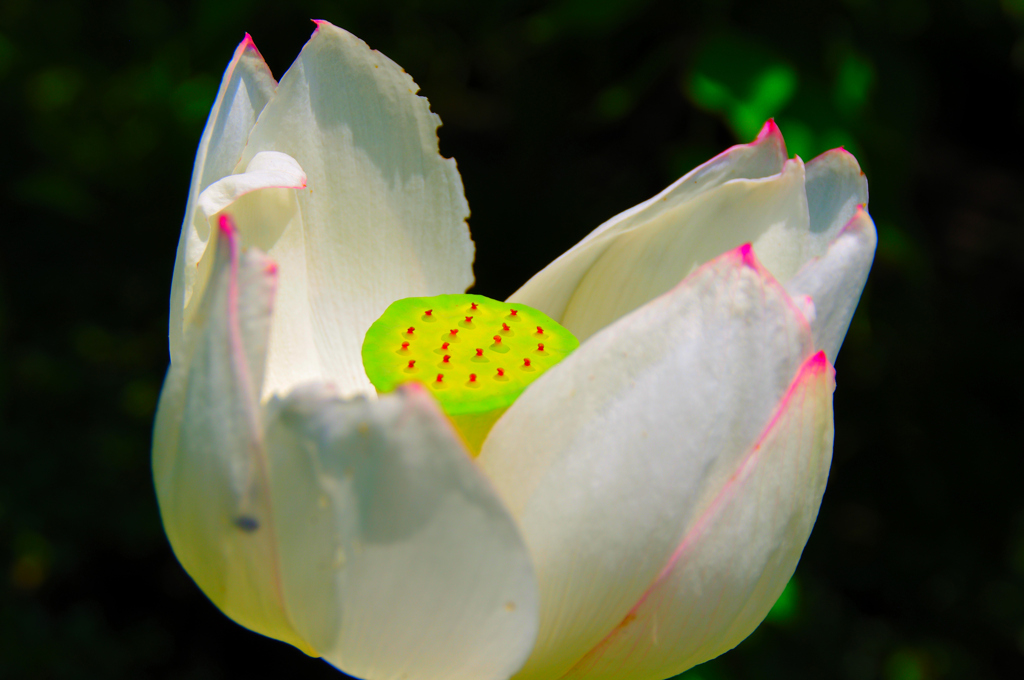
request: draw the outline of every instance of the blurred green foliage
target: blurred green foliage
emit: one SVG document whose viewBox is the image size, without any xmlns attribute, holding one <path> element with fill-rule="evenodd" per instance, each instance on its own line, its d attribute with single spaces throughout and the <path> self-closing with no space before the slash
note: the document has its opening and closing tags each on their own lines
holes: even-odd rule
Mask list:
<svg viewBox="0 0 1024 680">
<path fill-rule="evenodd" d="M 238 628 L 206 601 L 170 555 L 157 515 L 147 462 L 151 420 L 166 363 L 166 308 L 170 274 L 195 147 L 222 70 L 245 30 L 251 32 L 275 74 L 281 76 L 311 31 L 308 17 L 324 17 L 354 32 L 411 72 L 443 120 L 441 150 L 457 158 L 472 207 L 478 292 L 501 299 L 603 220 L 655 194 L 681 174 L 737 141 L 749 141 L 766 118 L 774 115 L 792 152 L 806 159 L 840 144 L 855 152 L 871 182 L 871 206 L 880 237 L 874 272 L 837 364 L 836 441 L 832 473 L 819 520 L 793 581 L 761 627 L 735 651 L 684 674 L 685 680 L 868 680 L 1013 679 L 1024 677 L 1024 475 L 1016 424 L 1022 411 L 1019 349 L 1024 346 L 1024 169 L 1024 4 L 1019 0 L 849 0 L 841 2 L 724 0 L 496 0 L 484 3 L 455 0 L 319 0 L 285 5 L 258 0 L 112 0 L 4 0 L 0 5 L 0 108 L 4 242 L 0 268 L 0 677 L 43 679 L 339 677 L 325 664 Z"/>
</svg>

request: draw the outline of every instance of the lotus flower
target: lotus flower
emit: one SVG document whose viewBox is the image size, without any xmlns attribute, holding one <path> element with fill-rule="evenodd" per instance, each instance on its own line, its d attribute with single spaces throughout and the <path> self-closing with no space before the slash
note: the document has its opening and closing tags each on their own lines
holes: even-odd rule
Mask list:
<svg viewBox="0 0 1024 680">
<path fill-rule="evenodd" d="M 400 298 L 461 292 L 473 283 L 468 208 L 455 162 L 437 153 L 438 119 L 404 70 L 345 31 L 322 21 L 278 85 L 247 35 L 226 70 L 198 150 L 173 278 L 170 315 L 170 363 L 156 419 L 152 460 L 162 519 L 177 558 L 211 600 L 233 620 L 367 679 L 666 678 L 733 648 L 760 623 L 792 575 L 817 514 L 830 466 L 834 362 L 870 268 L 877 236 L 866 210 L 867 184 L 854 157 L 839 148 L 806 164 L 787 155 L 782 135 L 770 120 L 754 142 L 733 147 L 689 173 L 654 198 L 609 220 L 527 282 L 510 300 L 540 309 L 576 334 L 581 346 L 528 387 L 489 431 L 478 458 L 470 456 L 428 389 L 414 382 L 377 397 L 359 361 L 364 332 L 389 304 Z"/>
</svg>

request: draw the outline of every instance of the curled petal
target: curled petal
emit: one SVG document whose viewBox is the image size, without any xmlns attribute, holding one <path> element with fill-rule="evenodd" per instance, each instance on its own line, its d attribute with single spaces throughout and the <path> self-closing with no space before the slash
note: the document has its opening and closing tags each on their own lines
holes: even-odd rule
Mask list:
<svg viewBox="0 0 1024 680">
<path fill-rule="evenodd" d="M 223 75 L 220 86 L 198 146 L 174 271 L 171 296 L 169 332 L 171 361 L 179 360 L 184 347 L 186 291 L 194 288 L 197 276 L 194 267 L 186 266 L 186 256 L 190 241 L 200 240 L 204 245 L 210 237 L 210 224 L 205 220 L 194 221 L 199 194 L 215 181 L 233 172 L 240 159 L 249 134 L 258 116 L 275 91 L 277 84 L 250 36 L 246 34 L 245 39 L 240 43 Z"/>
<path fill-rule="evenodd" d="M 754 142 L 733 147 L 691 171 L 653 198 L 610 219 L 524 284 L 509 300 L 529 305 L 539 309 L 561 323 L 566 324 L 564 318 L 577 290 L 591 269 L 611 248 L 620 235 L 644 231 L 652 223 L 656 228 L 675 222 L 675 216 L 687 202 L 732 180 L 765 178 L 780 173 L 786 158 L 786 149 L 781 133 L 773 121 L 768 121 Z M 592 320 L 579 328 L 568 327 L 582 340 L 596 329 L 614 320 L 614 311 L 610 309 L 602 313 L 595 312 Z M 657 295 L 681 281 L 681 274 L 665 288 L 658 290 Z M 641 270 L 632 273 L 643 278 L 647 274 Z M 689 261 L 682 274 L 689 273 Z M 734 247 L 744 241 L 739 241 L 728 247 Z M 724 247 L 713 256 L 728 248 Z"/>
<path fill-rule="evenodd" d="M 306 176 L 299 164 L 288 155 L 278 152 L 262 152 L 255 155 L 246 168 L 245 172 L 226 176 L 213 183 L 201 192 L 197 204 L 200 213 L 207 219 L 211 219 L 225 208 L 249 193 L 267 188 L 297 189 L 306 188 Z"/>
<path fill-rule="evenodd" d="M 414 383 L 374 401 L 340 399 L 323 387 L 300 388 L 284 399 L 272 399 L 267 436 L 275 525 L 280 544 L 283 593 L 296 630 L 319 655 L 346 672 L 370 680 L 427 679 L 503 680 L 519 668 L 531 648 L 536 632 L 537 594 L 531 563 L 515 524 L 469 456 L 431 396 Z"/>
<path fill-rule="evenodd" d="M 465 220 L 469 213 L 455 162 L 439 155 L 436 129 L 440 122 L 411 78 L 396 64 L 350 34 L 326 22 L 318 22 L 316 30 L 282 80 L 273 99 L 262 112 L 246 147 L 243 164 L 263 150 L 286 153 L 299 163 L 308 177 L 308 190 L 296 193 L 302 223 L 301 238 L 288 245 L 306 273 L 306 288 L 293 313 L 305 319 L 305 326 L 283 331 L 272 343 L 295 344 L 295 336 L 309 334 L 318 377 L 334 383 L 342 394 L 374 393 L 361 364 L 360 349 L 366 329 L 397 298 L 463 292 L 473 281 L 471 265 L 474 251 Z M 269 372 L 274 391 L 283 392 L 296 383 L 309 379 L 309 364 L 291 365 L 272 356 Z M 285 267 L 284 245 L 274 255 Z"/>
<path fill-rule="evenodd" d="M 791 577 L 814 524 L 828 477 L 833 442 L 832 405 L 834 371 L 821 351 L 805 362 L 763 434 L 737 464 L 733 475 L 685 530 L 681 541 L 657 579 L 607 637 L 574 666 L 563 678 L 595 680 L 662 680 L 730 650 L 750 634 L 765 617 Z"/>
<path fill-rule="evenodd" d="M 542 605 L 537 645 L 520 678 L 560 678 L 617 626 L 656 579 L 689 529 L 720 493 L 774 413 L 802 363 L 812 352 L 810 328 L 787 294 L 744 245 L 704 265 L 672 290 L 606 327 L 528 388 L 491 430 L 478 460 L 519 522 L 537 569 Z"/>
<path fill-rule="evenodd" d="M 284 610 L 272 520 L 259 401 L 277 267 L 255 249 L 241 255 L 237 234 L 226 217 L 216 243 L 216 260 L 198 312 L 179 360 L 171 363 L 161 396 L 154 429 L 153 459 L 154 477 L 163 523 L 177 558 L 206 595 L 233 620 L 258 632 L 310 650 L 294 632 Z"/>
<path fill-rule="evenodd" d="M 306 175 L 295 159 L 281 152 L 265 151 L 254 155 L 243 172 L 224 177 L 204 189 L 197 202 L 196 222 L 215 224 L 221 215 L 230 215 L 238 226 L 240 242 L 245 246 L 255 246 L 268 254 L 280 267 L 280 282 L 275 313 L 272 320 L 263 397 L 290 389 L 295 383 L 316 380 L 321 376 L 321 367 L 314 340 L 314 320 L 310 314 L 307 260 L 303 219 L 297 197 L 306 186 Z M 199 305 L 193 302 L 204 286 L 212 258 L 207 252 L 207 243 L 199 238 L 201 229 L 196 228 L 187 242 L 185 261 L 188 271 L 194 272 L 194 288 L 185 288 L 185 324 L 187 330 Z"/>
<path fill-rule="evenodd" d="M 793 298 L 809 297 L 813 305 L 812 327 L 815 346 L 823 349 L 832 362 L 836 358 L 867 280 L 877 243 L 877 235 L 871 216 L 861 206 L 830 245 L 825 254 L 808 262 L 786 286 Z"/>
</svg>

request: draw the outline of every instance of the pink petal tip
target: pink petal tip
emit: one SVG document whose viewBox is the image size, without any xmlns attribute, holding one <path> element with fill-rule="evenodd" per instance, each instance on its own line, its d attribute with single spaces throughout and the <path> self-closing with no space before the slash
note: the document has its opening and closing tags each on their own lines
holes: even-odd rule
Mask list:
<svg viewBox="0 0 1024 680">
<path fill-rule="evenodd" d="M 811 357 L 804 365 L 803 370 L 808 374 L 820 373 L 826 370 L 829 366 L 828 359 L 823 349 Z"/>
<path fill-rule="evenodd" d="M 238 54 L 241 54 L 247 51 L 251 51 L 257 57 L 265 64 L 265 60 L 259 50 L 250 34 L 246 32 L 244 37 L 238 47 Z"/>
<path fill-rule="evenodd" d="M 740 246 L 736 249 L 736 253 L 744 264 L 752 268 L 757 269 L 759 265 L 753 252 L 751 243 L 747 243 Z"/>
<path fill-rule="evenodd" d="M 233 238 L 238 230 L 232 217 L 227 214 L 223 214 L 219 217 L 218 224 L 220 230 L 230 237 Z"/>
<path fill-rule="evenodd" d="M 825 151 L 814 158 L 812 162 L 826 157 L 830 155 L 845 155 L 851 157 L 856 162 L 855 156 L 843 146 L 839 146 Z"/>
<path fill-rule="evenodd" d="M 871 219 L 867 209 L 867 204 L 858 204 L 854 213 L 844 225 L 839 233 L 841 234 L 852 230 L 861 228 L 860 225 L 862 221 L 866 219 L 870 221 Z"/>
<path fill-rule="evenodd" d="M 770 137 L 777 136 L 781 138 L 782 136 L 781 132 L 774 120 L 774 118 L 769 118 L 764 124 L 758 134 L 753 143 L 757 144 L 762 142 Z"/>
</svg>

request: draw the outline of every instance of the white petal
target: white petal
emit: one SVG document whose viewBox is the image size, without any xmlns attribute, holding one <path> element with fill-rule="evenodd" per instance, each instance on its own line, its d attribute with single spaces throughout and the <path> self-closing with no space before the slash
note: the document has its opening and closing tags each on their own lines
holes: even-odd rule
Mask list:
<svg viewBox="0 0 1024 680">
<path fill-rule="evenodd" d="M 161 396 L 154 429 L 153 462 L 155 483 L 164 526 L 177 558 L 203 591 L 225 614 L 244 626 L 308 650 L 291 628 L 283 609 L 274 538 L 271 530 L 266 464 L 259 401 L 276 275 L 274 264 L 254 250 L 240 257 L 237 234 L 222 228 L 216 247 L 216 262 L 199 311 L 178 361 L 172 362 Z"/>
<path fill-rule="evenodd" d="M 691 199 L 734 179 L 755 179 L 779 174 L 786 159 L 786 150 L 782 136 L 773 121 L 768 121 L 753 143 L 734 146 L 688 173 L 653 198 L 610 219 L 524 284 L 509 300 L 533 306 L 562 323 L 567 308 L 581 282 L 590 270 L 621 234 L 642 229 L 651 222 L 664 223 Z M 570 328 L 582 340 L 578 330 Z M 681 275 L 671 285 L 681 280 Z"/>
<path fill-rule="evenodd" d="M 811 249 L 814 255 L 821 255 L 843 227 L 853 216 L 859 206 L 868 204 L 868 188 L 866 178 L 854 156 L 841 147 L 825 152 L 806 164 L 806 191 L 809 211 L 811 238 L 816 242 Z"/>
<path fill-rule="evenodd" d="M 821 351 L 806 361 L 765 432 L 738 463 L 733 474 L 701 515 L 691 521 L 670 561 L 650 588 L 609 635 L 563 678 L 577 680 L 663 680 L 730 650 L 750 634 L 765 617 L 791 577 L 814 524 L 828 477 L 833 441 L 832 406 L 834 372 Z"/>
<path fill-rule="evenodd" d="M 801 364 L 811 353 L 811 333 L 805 321 L 780 285 L 756 262 L 749 247 L 740 247 L 703 266 L 676 287 L 598 333 L 530 386 L 491 430 L 478 460 L 519 522 L 537 570 L 542 606 L 538 642 L 520 677 L 525 678 L 558 678 L 606 636 L 625 616 L 668 561 L 687 526 L 706 509 L 769 420 Z"/>
<path fill-rule="evenodd" d="M 220 178 L 233 172 L 240 158 L 248 136 L 260 112 L 274 94 L 276 83 L 251 38 L 246 34 L 245 38 L 238 46 L 224 73 L 215 101 L 212 107 L 197 150 L 182 230 L 179 242 L 172 286 L 169 329 L 171 361 L 178 360 L 183 350 L 185 291 L 195 286 L 196 273 L 194 268 L 186 266 L 185 260 L 189 242 L 197 239 L 206 244 L 210 234 L 209 225 L 204 221 L 194 224 L 197 199 L 201 191 Z"/>
<path fill-rule="evenodd" d="M 666 210 L 626 233 L 619 234 L 581 279 L 568 304 L 561 322 L 582 341 L 603 327 L 670 289 L 701 264 L 744 243 L 754 243 L 754 249 L 766 268 L 780 280 L 787 280 L 807 258 L 808 213 L 804 190 L 804 171 L 802 162 L 798 158 L 786 162 L 780 174 L 760 179 L 737 179 L 705 192 L 671 210 Z"/>
<path fill-rule="evenodd" d="M 877 243 L 877 235 L 873 222 L 866 210 L 860 208 L 853 216 L 831 244 L 825 254 L 808 262 L 785 286 L 794 298 L 809 296 L 813 302 L 814 312 L 812 324 L 815 346 L 824 350 L 831 361 L 835 360 L 855 311 L 869 273 Z"/>
<path fill-rule="evenodd" d="M 537 620 L 536 584 L 527 552 L 513 521 L 469 457 L 432 397 L 419 385 L 410 385 L 377 400 L 341 400 L 322 387 L 304 388 L 270 402 L 271 418 L 267 431 L 275 528 L 280 538 L 284 593 L 295 629 L 328 661 L 350 674 L 371 680 L 414 678 L 421 680 L 502 680 L 521 666 L 535 639 Z"/>
<path fill-rule="evenodd" d="M 282 79 L 274 99 L 265 108 L 251 134 L 243 162 L 262 150 L 281 151 L 296 159 L 308 176 L 308 191 L 299 193 L 308 298 L 301 313 L 309 319 L 322 378 L 333 382 L 343 394 L 374 393 L 362 367 L 360 349 L 366 329 L 397 298 L 460 292 L 472 284 L 473 245 L 465 221 L 469 213 L 455 162 L 438 154 L 436 131 L 440 119 L 430 111 L 427 100 L 416 95 L 418 87 L 400 67 L 353 36 L 323 21 Z M 279 391 L 309 377 L 271 366 Z"/>
</svg>

